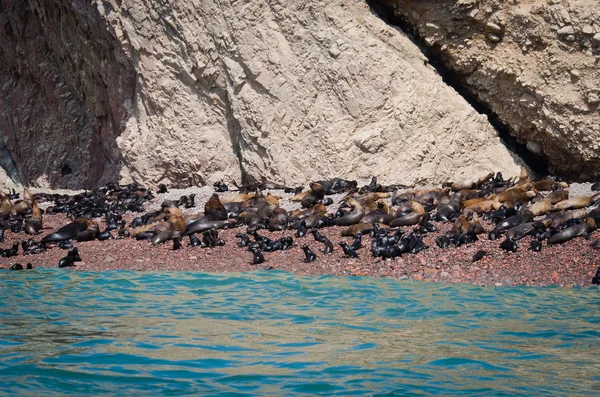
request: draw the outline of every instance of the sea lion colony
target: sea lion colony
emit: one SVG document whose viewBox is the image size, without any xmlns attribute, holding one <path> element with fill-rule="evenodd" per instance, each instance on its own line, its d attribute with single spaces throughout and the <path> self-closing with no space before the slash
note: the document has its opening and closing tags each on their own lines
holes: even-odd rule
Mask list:
<svg viewBox="0 0 600 397">
<path fill-rule="evenodd" d="M 5 229 L 27 235 L 20 243 L 1 250 L 2 256 L 34 255 L 56 246 L 66 249 L 74 248 L 70 240 L 81 241 L 132 238 L 149 241 L 154 245 L 172 241 L 174 250 L 180 248 L 187 237 L 191 247 L 213 247 L 226 244 L 219 236 L 218 229 L 245 227 L 244 233 L 237 233 L 238 245 L 249 250 L 248 260 L 253 264 L 263 264 L 269 252 L 288 249 L 297 243 L 289 236 L 273 240 L 259 234 L 261 229 L 276 231 L 287 229 L 295 229 L 295 240 L 303 239 L 304 262 L 312 262 L 339 246 L 347 257 L 356 258 L 366 254 L 361 236 L 371 236 L 369 255 L 386 259 L 417 252 L 427 248 L 422 241 L 423 234 L 436 232 L 435 222 L 453 223 L 452 229 L 436 237 L 436 244 L 441 248 L 469 244 L 484 236 L 491 240 L 502 239 L 499 246 L 510 253 L 520 249 L 518 241 L 527 236 L 534 236 L 528 250 L 539 251 L 546 244 L 560 244 L 577 237 L 588 238 L 600 223 L 600 208 L 588 209 L 600 202 L 600 194 L 570 198 L 567 184 L 551 176 L 534 182 L 524 169 L 518 179 L 506 180 L 498 173 L 444 185 L 438 188 L 405 190 L 402 185 L 382 186 L 375 177 L 368 185 L 358 188 L 356 182 L 338 178 L 310 183 L 308 191 L 268 182 L 239 186 L 233 194 L 223 182 L 215 183 L 215 194 L 205 203 L 203 214 L 184 214 L 180 208 L 195 208 L 195 195 L 182 196 L 178 201 L 164 201 L 161 210 L 145 213 L 144 204 L 154 197 L 151 191 L 133 184 L 124 186 L 110 184 L 100 189 L 72 196 L 49 194 L 32 195 L 26 188 L 22 195 L 0 193 L 0 243 Z M 51 202 L 45 213 L 65 213 L 73 221 L 37 241 L 34 236 L 41 234 L 43 228 L 40 202 Z M 342 226 L 341 236 L 355 236 L 352 245 L 342 241 L 336 245 L 318 232 L 327 226 Z M 279 196 L 262 192 L 269 189 L 296 193 L 291 200 L 298 203 L 300 208 L 289 212 L 279 206 Z M 60 261 L 60 267 L 73 266 L 80 258 L 76 248 Z M 332 208 L 333 201 L 328 195 L 344 192 L 345 196 L 338 207 Z M 127 225 L 122 216 L 129 211 L 144 213 Z M 483 258 L 487 252 L 479 251 L 473 256 L 473 262 Z M 307 234 L 314 238 L 313 249 L 307 243 Z M 483 226 L 485 219 L 492 222 L 493 228 Z M 160 185 L 158 192 L 167 192 L 166 186 Z M 102 220 L 105 226 L 102 232 L 99 224 Z M 15 269 L 23 268 L 20 264 L 14 264 Z"/>
</svg>

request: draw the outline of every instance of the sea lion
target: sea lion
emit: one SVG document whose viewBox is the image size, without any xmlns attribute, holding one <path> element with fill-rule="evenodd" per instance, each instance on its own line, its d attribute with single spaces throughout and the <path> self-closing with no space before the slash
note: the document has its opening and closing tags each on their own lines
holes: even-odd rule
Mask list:
<svg viewBox="0 0 600 397">
<path fill-rule="evenodd" d="M 375 228 L 373 223 L 359 223 L 348 227 L 348 228 L 341 231 L 341 236 L 345 237 L 350 236 L 354 236 L 358 233 L 366 234 L 367 233 L 371 232 Z"/>
<path fill-rule="evenodd" d="M 289 218 L 296 220 L 304 219 L 314 215 L 325 214 L 327 213 L 327 208 L 322 204 L 320 203 L 315 205 L 311 208 L 304 210 L 295 210 L 288 214 Z"/>
<path fill-rule="evenodd" d="M 585 223 L 572 226 L 554 235 L 548 240 L 548 244 L 560 244 L 570 240 L 576 237 L 582 236 L 589 240 L 589 233 L 596 229 L 596 224 L 593 218 L 587 218 Z"/>
<path fill-rule="evenodd" d="M 288 220 L 288 214 L 286 210 L 281 208 L 275 208 L 271 217 L 269 221 L 268 228 L 271 231 L 283 230 L 287 226 Z"/>
<path fill-rule="evenodd" d="M 583 208 L 589 206 L 592 201 L 592 196 L 580 196 L 561 201 L 554 205 L 551 210 L 554 211 L 558 211 L 570 209 L 578 209 Z"/>
<path fill-rule="evenodd" d="M 79 242 L 88 241 L 90 241 L 95 240 L 100 231 L 98 224 L 94 221 L 92 220 L 87 220 L 87 229 L 79 233 L 75 236 L 75 240 Z"/>
<path fill-rule="evenodd" d="M 248 194 L 241 193 L 239 194 L 230 194 L 219 197 L 219 199 L 223 205 L 225 205 L 231 203 L 242 203 L 250 199 L 254 198 L 255 194 L 254 193 Z"/>
<path fill-rule="evenodd" d="M 209 230 L 213 228 L 222 229 L 232 227 L 234 227 L 237 222 L 235 219 L 219 220 L 208 220 L 202 219 L 197 221 L 193 222 L 186 226 L 184 233 L 184 235 L 189 235 L 195 233 L 200 233 Z"/>
<path fill-rule="evenodd" d="M 559 215 L 555 216 L 552 220 L 551 226 L 555 228 L 557 228 L 561 226 L 568 221 L 572 219 L 579 218 L 585 216 L 586 214 L 585 210 L 581 210 L 583 211 L 574 211 L 564 212 Z"/>
<path fill-rule="evenodd" d="M 416 196 L 415 191 L 411 191 L 401 192 L 397 190 L 392 193 L 392 197 L 391 202 L 393 206 L 399 205 L 404 202 L 410 200 L 414 199 Z"/>
<path fill-rule="evenodd" d="M 565 189 L 569 187 L 568 183 L 562 182 L 558 182 L 551 180 L 539 180 L 541 181 L 534 182 L 532 186 L 533 189 L 538 192 L 543 191 L 554 191 L 560 189 Z"/>
<path fill-rule="evenodd" d="M 378 223 L 387 225 L 395 219 L 395 216 L 390 214 L 383 214 L 376 211 L 377 212 L 372 212 L 364 216 L 359 222 L 362 223 Z"/>
<path fill-rule="evenodd" d="M 37 203 L 33 202 L 32 210 L 32 214 L 31 218 L 25 220 L 23 228 L 26 234 L 34 235 L 38 234 L 42 226 L 42 215 L 41 210 L 38 206 Z"/>
<path fill-rule="evenodd" d="M 259 248 L 251 248 L 250 250 L 253 254 L 253 259 L 251 263 L 249 264 L 255 265 L 263 263 L 265 260 L 263 255 Z"/>
<path fill-rule="evenodd" d="M 205 204 L 204 211 L 205 217 L 209 220 L 226 220 L 228 217 L 227 211 L 224 206 L 222 202 L 221 202 L 217 193 L 214 193 L 210 198 Z"/>
<path fill-rule="evenodd" d="M 341 226 L 350 226 L 359 223 L 360 219 L 366 214 L 364 210 L 357 201 L 350 197 L 347 201 L 351 207 L 351 211 L 339 218 L 334 219 L 332 222 L 334 225 Z"/>
<path fill-rule="evenodd" d="M 457 234 L 462 234 L 467 232 L 471 226 L 471 225 L 464 215 L 460 215 L 455 221 L 451 230 L 455 230 Z"/>
<path fill-rule="evenodd" d="M 518 186 L 527 186 L 527 190 L 528 189 L 530 184 L 531 184 L 531 179 L 527 170 L 525 167 L 521 167 L 521 170 L 519 178 L 516 184 Z"/>
<path fill-rule="evenodd" d="M 470 207 L 471 206 L 476 205 L 484 201 L 488 201 L 486 198 L 482 197 L 477 197 L 475 198 L 464 200 L 462 204 L 464 208 Z"/>
<path fill-rule="evenodd" d="M 497 210 L 503 205 L 499 202 L 491 200 L 485 200 L 478 203 L 467 206 L 463 209 L 462 213 L 467 216 L 474 214 L 474 213 L 481 214 L 492 211 Z"/>
<path fill-rule="evenodd" d="M 518 248 L 518 246 L 516 242 L 508 238 L 502 242 L 500 246 L 501 249 L 511 252 L 517 252 Z"/>
<path fill-rule="evenodd" d="M 417 195 L 415 195 L 414 200 L 424 205 L 428 205 L 437 206 L 439 202 L 442 192 L 441 194 L 441 189 L 431 189 L 430 191 Z"/>
<path fill-rule="evenodd" d="M 65 240 L 69 240 L 75 237 L 80 233 L 85 231 L 88 227 L 88 219 L 78 218 L 72 222 L 62 227 L 55 232 L 48 235 L 41 239 L 42 244 L 59 242 Z"/>
<path fill-rule="evenodd" d="M 515 241 L 519 240 L 528 235 L 532 232 L 537 229 L 545 229 L 544 225 L 538 222 L 528 222 L 512 227 L 506 231 L 506 237 L 511 240 Z"/>
<path fill-rule="evenodd" d="M 510 201 L 514 203 L 523 203 L 527 202 L 532 198 L 536 196 L 536 193 L 532 191 L 524 191 L 519 188 L 513 188 L 505 190 L 501 193 L 496 194 L 491 196 L 490 200 L 503 203 Z"/>
<path fill-rule="evenodd" d="M 416 212 L 413 212 L 396 218 L 389 223 L 389 227 L 394 227 L 411 226 L 419 224 L 423 219 L 424 215 Z"/>
<path fill-rule="evenodd" d="M 534 215 L 530 211 L 525 211 L 521 214 L 517 214 L 505 219 L 497 224 L 493 231 L 491 233 L 499 234 L 507 230 L 523 223 L 533 222 Z"/>
<path fill-rule="evenodd" d="M 494 172 L 492 172 L 480 177 L 476 177 L 469 179 L 453 183 L 451 187 L 453 191 L 467 190 L 476 188 L 478 185 L 490 179 L 494 176 Z"/>
<path fill-rule="evenodd" d="M 348 246 L 346 242 L 339 242 L 338 245 L 342 247 L 343 250 L 346 257 L 353 258 L 359 258 L 357 252 L 350 247 Z"/>
<path fill-rule="evenodd" d="M 151 239 L 152 246 L 153 245 L 157 245 L 173 239 L 176 235 L 180 235 L 180 233 L 174 230 L 163 230 L 161 231 L 156 233 Z"/>
<path fill-rule="evenodd" d="M 563 201 L 569 199 L 569 194 L 568 190 L 564 189 L 559 189 L 552 192 L 547 196 L 546 197 L 551 203 L 553 205 L 557 204 L 558 202 Z"/>
<path fill-rule="evenodd" d="M 1 192 L 0 193 L 0 218 L 4 218 L 8 217 L 11 213 L 12 205 L 12 203 L 10 199 L 5 193 Z"/>
<path fill-rule="evenodd" d="M 462 201 L 462 194 L 459 192 L 454 194 L 452 198 L 446 203 L 442 204 L 445 201 L 441 200 L 439 204 L 435 215 L 434 220 L 447 222 L 452 220 L 460 212 Z"/>
<path fill-rule="evenodd" d="M 414 213 L 416 213 L 420 215 L 424 215 L 426 211 L 425 210 L 422 204 L 415 200 L 412 200 L 399 207 L 395 214 L 396 217 L 402 217 L 409 214 Z"/>
<path fill-rule="evenodd" d="M 321 227 L 324 223 L 328 221 L 328 217 L 324 214 L 316 214 L 295 222 L 291 227 L 293 229 L 297 229 L 301 227 L 302 223 L 304 223 L 305 227 L 310 229 L 315 228 Z"/>
<path fill-rule="evenodd" d="M 313 252 L 312 252 L 308 246 L 309 245 L 304 245 L 302 246 L 301 247 L 304 252 L 305 256 L 305 257 L 303 260 L 303 262 L 307 263 L 315 261 L 317 259 L 317 255 Z"/>
<path fill-rule="evenodd" d="M 527 211 L 531 212 L 535 216 L 539 216 L 544 214 L 550 211 L 552 207 L 551 201 L 547 199 L 542 200 L 532 204 L 528 207 L 527 206 Z"/>
<path fill-rule="evenodd" d="M 130 233 L 132 237 L 136 237 L 141 234 L 146 232 L 150 232 L 153 234 L 159 233 L 165 230 L 177 230 L 182 234 L 186 229 L 186 223 L 182 213 L 180 209 L 175 207 L 176 208 L 167 208 L 163 210 L 167 216 L 167 220 L 144 225 L 140 227 L 136 228 Z"/>
</svg>

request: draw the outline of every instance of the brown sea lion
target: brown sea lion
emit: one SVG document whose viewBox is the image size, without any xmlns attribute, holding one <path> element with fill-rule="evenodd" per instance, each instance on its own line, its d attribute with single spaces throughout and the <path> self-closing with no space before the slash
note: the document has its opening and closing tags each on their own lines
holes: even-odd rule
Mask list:
<svg viewBox="0 0 600 397">
<path fill-rule="evenodd" d="M 561 201 L 563 201 L 569 199 L 569 191 L 565 189 L 559 189 L 552 192 L 547 196 L 546 195 L 546 199 L 550 200 L 551 204 L 554 205 Z"/>
<path fill-rule="evenodd" d="M 11 214 L 12 204 L 12 203 L 9 197 L 5 193 L 1 192 L 0 193 L 0 217 L 4 218 L 9 216 Z"/>
<path fill-rule="evenodd" d="M 288 220 L 288 214 L 286 210 L 281 208 L 274 208 L 272 216 L 269 221 L 268 228 L 271 231 L 283 230 L 287 226 Z"/>
<path fill-rule="evenodd" d="M 494 210 L 496 210 L 500 208 L 502 204 L 499 202 L 491 200 L 485 200 L 478 203 L 469 205 L 463 209 L 462 213 L 467 216 L 475 213 L 480 214 Z"/>
<path fill-rule="evenodd" d="M 451 185 L 452 190 L 455 191 L 466 190 L 475 188 L 480 184 L 490 179 L 494 176 L 494 172 L 492 172 L 485 175 L 468 179 L 462 181 L 456 182 Z"/>
<path fill-rule="evenodd" d="M 183 233 L 186 229 L 186 223 L 182 213 L 179 208 L 173 207 L 175 208 L 168 208 L 164 209 L 165 213 L 167 216 L 167 220 L 148 224 L 139 227 L 132 230 L 130 233 L 133 238 L 140 234 L 146 232 L 152 232 L 157 233 L 164 230 L 178 230 Z"/>
<path fill-rule="evenodd" d="M 31 218 L 25 220 L 24 223 L 23 228 L 26 234 L 34 235 L 38 234 L 42 227 L 42 215 L 41 210 L 38 206 L 34 200 L 32 208 L 32 214 Z"/>
<path fill-rule="evenodd" d="M 532 212 L 535 216 L 539 216 L 544 214 L 550 211 L 552 207 L 550 200 L 546 199 L 545 199 L 530 205 L 527 209 L 528 211 Z"/>
<path fill-rule="evenodd" d="M 469 229 L 471 225 L 464 215 L 460 215 L 455 221 L 453 225 L 452 230 L 455 230 L 458 234 L 462 234 L 467 232 Z"/>
<path fill-rule="evenodd" d="M 427 204 L 435 206 L 437 206 L 439 201 L 442 194 L 441 191 L 443 189 L 432 189 L 426 192 L 419 192 L 420 194 L 419 195 L 415 195 L 414 199 L 420 203 L 423 204 Z"/>
<path fill-rule="evenodd" d="M 311 208 L 304 210 L 295 210 L 288 214 L 289 217 L 295 220 L 300 220 L 308 217 L 314 215 L 320 214 L 324 214 L 328 213 L 326 207 L 322 204 L 316 204 Z"/>
<path fill-rule="evenodd" d="M 348 198 L 347 202 L 351 207 L 351 211 L 347 213 L 343 216 L 335 219 L 331 222 L 335 225 L 340 226 L 350 226 L 359 223 L 360 219 L 365 215 L 365 212 L 361 205 L 355 200 L 352 198 Z"/>
<path fill-rule="evenodd" d="M 414 199 L 416 196 L 415 191 L 409 191 L 401 192 L 397 190 L 393 192 L 391 202 L 394 206 L 398 205 L 406 201 Z"/>
<path fill-rule="evenodd" d="M 554 205 L 551 210 L 554 211 L 558 211 L 570 209 L 577 209 L 584 208 L 590 205 L 592 200 L 592 196 L 580 196 L 561 201 Z"/>
<path fill-rule="evenodd" d="M 564 188 L 568 188 L 568 184 L 564 182 L 556 182 L 552 180 L 539 180 L 541 181 L 534 182 L 532 186 L 532 188 L 536 191 L 554 191 L 558 189 Z"/>
<path fill-rule="evenodd" d="M 272 193 L 267 193 L 267 194 L 265 197 L 266 200 L 272 205 L 276 207 L 279 207 L 279 200 L 283 197 L 274 195 L 270 194 Z"/>
<path fill-rule="evenodd" d="M 295 195 L 289 199 L 289 201 L 296 202 L 300 202 L 308 195 L 310 191 L 308 190 L 303 192 L 302 192 Z"/>
<path fill-rule="evenodd" d="M 254 198 L 255 194 L 251 193 L 252 194 L 233 194 L 223 195 L 218 199 L 220 200 L 222 204 L 235 203 L 241 203 L 253 198 Z"/>
<path fill-rule="evenodd" d="M 217 193 L 214 193 L 210 198 L 205 204 L 204 209 L 204 213 L 207 218 L 211 220 L 226 220 L 228 217 L 227 212 L 222 202 L 221 202 Z"/>
<path fill-rule="evenodd" d="M 348 227 L 348 228 L 341 231 L 341 236 L 345 237 L 350 236 L 354 236 L 359 233 L 363 234 L 363 235 L 370 232 L 374 229 L 374 227 L 373 223 L 359 223 Z"/>
<path fill-rule="evenodd" d="M 75 240 L 79 242 L 87 241 L 91 241 L 95 239 L 100 232 L 99 226 L 95 221 L 91 220 L 87 220 L 87 229 L 79 233 L 75 236 Z"/>
<path fill-rule="evenodd" d="M 398 208 L 395 214 L 396 217 L 401 217 L 407 215 L 411 213 L 416 213 L 420 215 L 424 215 L 425 214 L 425 210 L 422 204 L 415 200 L 411 200 Z"/>
<path fill-rule="evenodd" d="M 466 200 L 463 201 L 463 207 L 466 208 L 480 203 L 487 200 L 485 199 L 487 198 L 480 197 L 478 198 L 474 198 Z"/>
<path fill-rule="evenodd" d="M 490 199 L 497 202 L 509 202 L 507 201 L 516 202 L 521 202 L 519 203 L 528 202 L 532 198 L 536 196 L 536 193 L 532 191 L 524 191 L 520 189 L 515 189 L 511 188 L 504 191 L 504 192 L 497 194 L 491 196 Z"/>
<path fill-rule="evenodd" d="M 530 187 L 528 187 L 531 183 L 531 179 L 526 168 L 521 166 L 521 170 L 519 178 L 516 184 L 518 186 L 527 186 L 526 190 Z"/>
</svg>

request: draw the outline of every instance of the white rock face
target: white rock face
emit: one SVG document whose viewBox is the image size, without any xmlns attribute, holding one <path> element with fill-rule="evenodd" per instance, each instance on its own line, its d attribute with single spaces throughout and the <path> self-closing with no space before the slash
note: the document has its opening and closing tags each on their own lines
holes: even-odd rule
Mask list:
<svg viewBox="0 0 600 397">
<path fill-rule="evenodd" d="M 0 88 L 9 99 L 0 112 L 0 129 L 6 131 L 6 145 L 16 163 L 24 183 L 48 187 L 92 187 L 117 178 L 124 182 L 132 180 L 149 185 L 164 183 L 179 187 L 252 176 L 292 184 L 336 176 L 364 180 L 378 174 L 382 183 L 429 184 L 500 170 L 506 177 L 518 174 L 518 166 L 484 116 L 480 115 L 436 74 L 416 46 L 401 32 L 387 26 L 361 1 L 269 1 L 177 0 L 166 2 L 144 0 L 91 2 L 59 0 L 33 0 L 12 4 L 3 12 L 14 18 L 26 13 L 38 26 L 31 38 L 23 32 L 2 32 L 9 40 L 0 45 L 3 51 L 22 58 L 19 65 L 0 65 Z M 41 155 L 36 146 L 24 146 L 20 138 L 35 128 L 36 137 L 44 133 L 42 117 L 60 125 L 77 125 L 71 120 L 80 120 L 81 127 L 54 133 L 53 145 L 45 145 L 43 156 L 52 160 L 25 166 L 27 158 Z M 19 99 L 13 71 L 25 71 L 30 109 Z M 50 57 L 51 73 L 43 76 L 32 71 L 41 48 Z M 18 107 L 33 121 L 16 125 L 8 122 Z M 72 146 L 90 153 L 66 164 Z M 73 97 L 75 112 L 56 112 L 66 101 Z M 53 88 L 41 99 L 32 94 L 41 85 Z M 37 51 L 19 51 L 14 43 L 25 43 Z M 49 102 L 55 109 L 32 112 Z M 52 40 L 58 36 L 61 40 L 63 51 Z M 72 28 L 72 36 L 59 33 Z"/>
</svg>

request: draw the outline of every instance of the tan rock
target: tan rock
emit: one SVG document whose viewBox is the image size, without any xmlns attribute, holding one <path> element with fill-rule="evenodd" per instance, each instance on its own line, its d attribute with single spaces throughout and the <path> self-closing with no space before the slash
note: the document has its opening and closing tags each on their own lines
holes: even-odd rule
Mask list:
<svg viewBox="0 0 600 397">
<path fill-rule="evenodd" d="M 367 181 L 375 173 L 383 183 L 434 183 L 502 170 L 507 178 L 520 170 L 486 119 L 442 81 L 416 46 L 401 32 L 386 25 L 360 0 L 262 2 L 258 0 L 231 2 L 222 0 L 153 2 L 147 0 L 88 2 L 32 0 L 1 8 L 0 20 L 10 19 L 18 30 L 0 29 L 0 47 L 11 61 L 0 64 L 0 129 L 7 131 L 6 146 L 14 154 L 24 183 L 47 187 L 93 187 L 116 178 L 153 185 L 185 186 L 255 176 L 292 184 L 336 176 Z"/>
<path fill-rule="evenodd" d="M 505 2 L 483 0 L 476 3 L 479 9 L 493 11 L 492 21 L 503 21 L 493 27 L 487 21 L 473 18 L 471 9 L 453 0 L 426 0 L 417 2 L 408 0 L 381 0 L 412 25 L 423 39 L 440 50 L 439 54 L 446 64 L 460 75 L 466 76 L 465 88 L 494 112 L 506 124 L 521 143 L 534 142 L 538 145 L 528 145 L 531 151 L 538 151 L 547 158 L 553 170 L 571 177 L 600 176 L 600 133 L 593 128 L 600 123 L 600 114 L 596 101 L 600 78 L 597 56 L 598 44 L 591 37 L 590 27 L 600 20 L 600 10 L 597 0 L 583 0 L 572 2 L 540 0 Z M 426 24 L 434 24 L 449 34 L 437 35 L 427 29 Z M 491 46 L 489 33 L 497 31 L 496 26 L 502 26 L 503 38 L 495 37 Z M 412 18 L 412 13 L 419 13 L 419 19 Z M 469 46 L 461 45 L 468 39 Z"/>
</svg>

